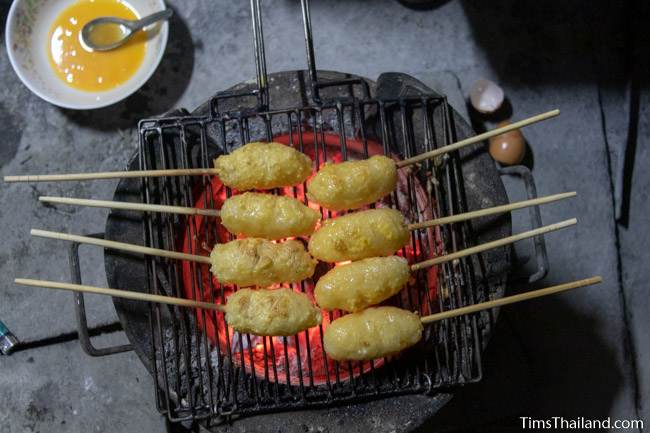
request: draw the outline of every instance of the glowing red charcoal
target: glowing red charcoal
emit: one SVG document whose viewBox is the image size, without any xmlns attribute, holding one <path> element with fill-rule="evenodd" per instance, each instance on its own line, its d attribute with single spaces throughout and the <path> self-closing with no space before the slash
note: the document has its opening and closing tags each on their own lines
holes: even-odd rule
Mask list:
<svg viewBox="0 0 650 433">
<path fill-rule="evenodd" d="M 312 328 L 293 337 L 273 337 L 243 336 L 226 326 L 223 315 L 219 313 L 201 311 L 197 315 L 199 329 L 204 329 L 211 344 L 227 356 L 232 352 L 232 361 L 237 365 L 244 363 L 245 370 L 251 372 L 251 360 L 256 375 L 274 382 L 298 384 L 301 375 L 305 384 L 317 385 L 336 380 L 336 364 L 324 356 L 320 328 Z M 223 304 L 236 287 L 224 286 L 222 292 L 218 281 L 212 278 L 208 265 L 184 262 L 182 267 L 183 273 L 183 290 L 186 297 Z M 230 241 L 230 236 L 217 219 L 198 216 L 190 218 L 181 238 L 184 252 L 208 256 L 214 243 Z M 219 209 L 226 198 L 226 189 L 215 176 L 206 187 L 196 193 L 196 207 Z M 428 293 L 415 285 L 410 285 L 401 296 L 417 300 L 422 314 L 429 314 L 428 301 L 436 298 L 436 267 L 427 270 Z M 439 242 L 433 241 L 440 238 L 437 229 L 433 235 L 430 230 L 422 241 L 433 247 L 422 248 L 419 240 L 404 249 L 404 255 L 411 263 L 423 260 L 439 253 Z M 326 146 L 327 160 L 339 162 L 343 160 L 340 148 L 340 137 L 334 134 L 325 134 L 323 138 Z M 411 210 L 424 219 L 431 219 L 429 200 L 424 188 L 416 184 L 417 209 Z M 322 164 L 324 160 L 323 151 L 319 149 L 318 159 L 314 153 L 314 134 L 303 134 L 302 142 L 305 153 Z M 361 367 L 355 363 L 351 373 L 347 365 L 338 368 L 339 380 L 346 380 L 351 374 L 356 377 L 363 371 L 367 372 L 372 368 L 369 362 Z M 397 195 L 401 210 L 409 207 L 400 201 L 408 197 L 406 178 L 406 173 L 401 173 Z M 362 157 L 364 146 L 362 141 L 347 139 L 347 154 Z M 273 141 L 296 146 L 299 142 L 298 134 L 275 136 Z M 306 200 L 303 184 L 295 187 L 284 188 L 284 194 Z M 302 290 L 313 298 L 314 281 L 308 280 L 301 285 L 294 285 L 294 290 Z M 383 147 L 378 143 L 368 140 L 367 147 L 369 155 L 383 154 Z M 323 329 L 327 326 L 332 315 L 323 311 Z M 311 208 L 321 210 L 316 203 L 306 202 Z M 378 368 L 383 364 L 383 360 L 376 360 L 373 367 Z M 202 281 L 198 281 L 198 275 L 202 275 Z"/>
</svg>

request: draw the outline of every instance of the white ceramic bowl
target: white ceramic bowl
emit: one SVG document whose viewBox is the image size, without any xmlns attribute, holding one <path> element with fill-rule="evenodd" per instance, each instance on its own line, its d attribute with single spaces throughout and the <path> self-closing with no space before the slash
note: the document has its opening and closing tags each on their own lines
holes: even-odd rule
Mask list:
<svg viewBox="0 0 650 433">
<path fill-rule="evenodd" d="M 128 81 L 108 91 L 92 92 L 77 90 L 69 86 L 56 76 L 49 63 L 47 52 L 47 36 L 52 23 L 61 11 L 77 0 L 14 0 L 7 17 L 5 34 L 6 45 L 10 61 L 15 71 L 24 84 L 34 93 L 46 101 L 61 107 L 73 109 L 91 109 L 103 107 L 116 103 L 138 90 L 152 75 L 160 62 L 166 47 L 168 36 L 168 23 L 164 22 L 156 25 L 148 40 L 142 65 Z M 140 17 L 165 9 L 163 0 L 127 0 Z"/>
</svg>

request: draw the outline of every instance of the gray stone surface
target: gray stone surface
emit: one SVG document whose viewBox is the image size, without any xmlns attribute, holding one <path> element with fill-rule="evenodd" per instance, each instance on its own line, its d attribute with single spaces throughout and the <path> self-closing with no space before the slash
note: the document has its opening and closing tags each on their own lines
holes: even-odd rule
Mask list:
<svg viewBox="0 0 650 433">
<path fill-rule="evenodd" d="M 473 81 L 484 76 L 502 83 L 517 119 L 556 107 L 563 111 L 561 118 L 524 130 L 533 151 L 533 165 L 540 195 L 577 189 L 579 198 L 543 207 L 543 217 L 546 224 L 577 215 L 580 226 L 547 236 L 552 270 L 544 285 L 600 273 L 605 279 L 603 285 L 505 310 L 503 338 L 495 339 L 488 355 L 485 382 L 462 391 L 448 415 L 427 425 L 452 430 L 462 425 L 491 423 L 508 415 L 561 415 L 630 418 L 641 416 L 650 421 L 647 398 L 650 382 L 648 370 L 647 235 L 647 146 L 638 146 L 630 224 L 620 229 L 623 287 L 620 287 L 608 150 L 615 168 L 619 165 L 626 128 L 625 93 L 619 87 L 620 38 L 606 37 L 626 29 L 624 3 L 608 5 L 606 16 L 598 17 L 600 3 L 511 1 L 500 2 L 450 1 L 431 11 L 412 11 L 391 0 L 368 2 L 358 1 L 311 2 L 318 68 L 353 72 L 373 79 L 386 70 L 419 74 L 421 78 L 447 70 L 465 94 Z M 213 92 L 254 76 L 248 2 L 169 1 L 176 10 L 168 51 L 158 72 L 140 92 L 114 107 L 90 112 L 74 112 L 50 106 L 29 93 L 12 71 L 4 49 L 0 53 L 0 174 L 121 169 L 134 149 L 136 119 L 179 107 L 194 108 Z M 152 384 L 132 354 L 97 360 L 83 355 L 75 342 L 16 354 L 1 361 L 0 390 L 0 423 L 6 431 L 157 431 L 163 427 L 152 403 Z M 104 210 L 42 207 L 35 199 L 42 194 L 110 198 L 114 183 L 104 182 L 0 186 L 0 220 L 5 238 L 0 254 L 0 317 L 22 340 L 40 340 L 74 330 L 71 295 L 16 287 L 11 282 L 17 275 L 68 281 L 67 252 L 62 243 L 28 239 L 30 226 L 80 233 L 103 230 Z M 290 1 L 265 2 L 264 18 L 268 63 L 271 71 L 305 67 L 299 3 Z M 105 285 L 101 251 L 89 248 L 83 256 L 84 278 L 88 284 Z M 108 324 L 116 319 L 108 299 L 88 300 L 92 324 Z M 643 97 L 639 137 L 648 145 L 648 93 Z M 298 413 L 274 427 L 292 431 L 301 426 Z M 628 346 L 622 300 L 627 301 L 633 346 Z M 527 229 L 526 212 L 515 214 L 515 230 Z M 372 427 L 381 432 L 404 428 L 403 421 Z M 522 198 L 521 188 L 508 179 L 510 199 Z M 516 246 L 522 262 L 529 256 L 529 242 Z M 310 426 L 326 428 L 329 421 L 325 412 L 321 424 Z M 9 5 L 0 4 L 2 23 Z M 530 271 L 533 264 L 524 262 L 519 271 Z M 253 431 L 256 420 L 246 424 Z"/>
<path fill-rule="evenodd" d="M 650 161 L 650 89 L 650 59 L 643 54 L 650 45 L 650 35 L 635 25 L 629 48 L 633 61 L 628 63 L 629 75 L 626 98 L 629 115 L 628 127 L 623 135 L 627 144 L 627 162 L 624 180 L 627 181 L 627 200 L 622 200 L 622 213 L 618 228 L 621 256 L 622 282 L 623 292 L 629 313 L 628 319 L 632 342 L 630 357 L 635 361 L 638 386 L 638 399 L 637 404 L 640 416 L 646 420 L 650 419 L 650 396 L 647 392 L 650 388 L 650 328 L 648 292 L 650 277 L 648 265 L 650 261 L 650 236 L 646 229 L 650 220 L 650 202 L 648 198 L 650 183 L 647 168 Z M 650 13 L 650 5 L 640 1 L 633 17 L 633 22 L 643 22 Z"/>
<path fill-rule="evenodd" d="M 598 110 L 576 111 L 576 106 L 596 105 L 597 95 L 594 86 L 591 91 L 573 92 L 571 102 L 562 97 L 562 91 L 546 88 L 544 99 L 549 106 L 558 106 L 564 114 L 547 125 L 526 129 L 525 135 L 534 152 L 534 170 L 539 196 L 573 189 L 578 192 L 578 198 L 542 207 L 542 218 L 546 224 L 578 216 L 579 226 L 546 236 L 551 271 L 548 277 L 534 286 L 540 287 L 597 274 L 606 280 L 601 285 L 504 309 L 502 319 L 514 334 L 510 339 L 496 338 L 487 355 L 485 381 L 473 388 L 464 389 L 441 418 L 431 420 L 432 426 L 454 429 L 453 422 L 474 405 L 477 418 L 467 422 L 474 427 L 519 415 L 538 417 L 558 416 L 599 418 L 606 414 L 616 418 L 636 418 L 635 373 L 625 344 L 626 332 L 619 290 L 613 211 L 606 157 L 607 148 L 600 128 L 588 127 L 599 122 Z M 532 90 L 519 87 L 507 90 L 516 111 L 528 109 L 531 114 L 538 104 L 525 94 Z M 522 231 L 530 228 L 527 210 L 513 214 L 513 232 Z M 514 179 L 506 178 L 510 200 L 525 199 L 522 186 Z M 532 242 L 526 241 L 516 245 L 517 256 L 524 262 L 531 256 Z M 521 264 L 517 272 L 530 273 L 535 270 L 533 261 Z M 525 284 L 518 284 L 514 291 L 530 289 Z M 523 358 L 502 355 L 523 352 Z M 522 374 L 522 361 L 527 371 Z M 487 404 L 476 403 L 477 398 Z M 571 145 L 565 143 L 570 136 Z"/>
<path fill-rule="evenodd" d="M 37 432 L 59 433 L 80 432 L 159 432 L 164 430 L 163 420 L 156 412 L 151 378 L 135 355 L 131 353 L 116 355 L 110 358 L 90 358 L 82 351 L 77 341 L 17 352 L 10 357 L 2 359 L 1 364 L 3 372 L 0 376 L 0 433 Z M 103 345 L 123 343 L 126 338 L 113 334 L 99 337 L 98 342 Z"/>
<path fill-rule="evenodd" d="M 388 418 L 379 414 L 384 405 L 379 401 L 370 402 L 354 407 L 346 406 L 331 410 L 310 411 L 308 416 L 299 411 L 276 414 L 272 419 L 262 416 L 250 417 L 219 425 L 217 431 L 225 433 L 239 433 L 265 431 L 279 431 L 289 433 L 312 433 L 329 432 L 362 433 L 374 431 L 389 432 L 401 432 L 410 431 L 426 422 L 426 412 L 422 411 L 423 401 L 431 403 L 433 398 L 420 395 L 409 395 L 395 401 L 396 411 L 394 417 Z M 435 400 L 443 400 L 447 397 L 435 396 Z"/>
<path fill-rule="evenodd" d="M 646 420 L 650 419 L 650 371 L 650 305 L 648 294 L 650 287 L 650 248 L 650 236 L 646 228 L 650 225 L 650 179 L 647 173 L 647 168 L 650 163 L 650 92 L 646 89 L 641 96 L 641 106 L 638 141 L 633 175 L 628 226 L 619 226 L 621 249 L 623 285 L 629 310 L 629 319 L 634 352 L 630 354 L 636 361 L 639 390 L 639 406 L 641 417 Z"/>
</svg>

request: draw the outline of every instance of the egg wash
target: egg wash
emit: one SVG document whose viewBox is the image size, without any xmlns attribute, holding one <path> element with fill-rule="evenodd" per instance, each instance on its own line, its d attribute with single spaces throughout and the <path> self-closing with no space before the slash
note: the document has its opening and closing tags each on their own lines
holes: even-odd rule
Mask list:
<svg viewBox="0 0 650 433">
<path fill-rule="evenodd" d="M 47 45 L 49 61 L 56 75 L 68 85 L 79 90 L 93 92 L 110 90 L 129 80 L 143 63 L 147 34 L 143 31 L 139 32 L 123 45 L 113 50 L 100 52 L 91 50 L 81 40 L 81 31 L 84 25 L 95 18 L 110 16 L 133 20 L 140 18 L 133 8 L 123 0 L 79 0 L 61 12 L 50 28 Z M 120 36 L 122 30 L 116 26 L 110 26 L 97 34 L 96 37 L 111 41 Z"/>
</svg>

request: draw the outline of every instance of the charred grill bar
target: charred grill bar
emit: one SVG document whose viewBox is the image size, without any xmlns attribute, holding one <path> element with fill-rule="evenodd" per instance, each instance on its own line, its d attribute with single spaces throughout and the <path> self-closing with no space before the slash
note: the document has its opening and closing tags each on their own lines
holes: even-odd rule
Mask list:
<svg viewBox="0 0 650 433">
<path fill-rule="evenodd" d="M 415 356 L 407 362 L 383 362 L 385 368 L 379 372 L 376 363 L 357 363 L 336 364 L 333 376 L 320 386 L 314 386 L 313 372 L 317 367 L 311 357 L 310 337 L 295 338 L 293 343 L 299 358 L 306 357 L 307 371 L 298 362 L 298 375 L 285 374 L 285 381 L 278 380 L 275 358 L 284 358 L 288 365 L 288 338 L 281 337 L 284 353 L 277 353 L 277 347 L 268 337 L 263 339 L 264 375 L 256 374 L 250 349 L 256 337 L 248 335 L 231 336 L 226 327 L 226 348 L 216 340 L 215 358 L 208 353 L 206 322 L 222 323 L 215 313 L 200 312 L 202 326 L 194 326 L 192 312 L 173 308 L 171 321 L 163 321 L 164 306 L 152 306 L 154 341 L 165 341 L 167 325 L 171 323 L 174 350 L 160 346 L 153 347 L 155 372 L 159 380 L 161 409 L 176 420 L 234 413 L 240 414 L 318 405 L 413 392 L 429 392 L 436 388 L 476 380 L 481 377 L 477 317 L 467 317 L 433 326 L 426 340 L 429 351 L 428 356 Z M 420 98 L 395 100 L 352 100 L 271 112 L 217 112 L 208 117 L 147 120 L 141 123 L 141 169 L 197 167 L 189 162 L 198 145 L 198 166 L 209 166 L 213 155 L 209 151 L 215 147 L 227 152 L 249 141 L 272 140 L 279 135 L 289 136 L 289 142 L 305 152 L 306 135 L 314 145 L 317 165 L 332 155 L 326 143 L 326 124 L 340 140 L 340 157 L 345 160 L 351 152 L 347 145 L 351 125 L 358 124 L 363 158 L 368 156 L 368 140 L 364 112 L 376 111 L 379 115 L 385 154 L 396 149 L 395 127 L 390 119 L 397 118 L 402 124 L 402 139 L 406 143 L 397 150 L 403 158 L 448 143 L 451 138 L 446 132 L 436 135 L 433 116 L 440 116 L 439 123 L 446 124 L 445 99 L 424 96 Z M 429 288 L 426 270 L 417 272 L 416 281 L 396 300 L 398 306 L 424 314 L 451 309 L 484 298 L 486 294 L 477 292 L 474 277 L 467 262 L 462 261 L 441 266 L 438 293 Z M 464 211 L 453 158 L 439 166 L 427 164 L 438 181 L 430 182 L 427 174 L 411 173 L 406 176 L 407 192 L 401 200 L 395 192 L 390 201 L 408 215 L 418 206 L 416 186 L 423 178 L 437 200 L 429 201 L 429 211 L 435 217 Z M 143 198 L 145 202 L 218 208 L 217 204 L 206 199 L 215 195 L 209 179 L 144 179 Z M 188 236 L 201 236 L 207 240 L 219 239 L 216 225 L 199 227 L 193 217 L 184 222 L 172 215 L 146 215 L 145 220 L 146 245 L 153 247 L 178 250 L 178 230 L 184 226 Z M 412 233 L 410 249 L 401 252 L 406 257 L 426 257 L 454 251 L 471 244 L 468 234 L 457 227 L 442 227 L 437 242 L 431 243 L 426 230 Z M 182 264 L 148 258 L 148 280 L 152 293 L 182 296 Z M 190 263 L 198 291 L 196 298 L 225 302 L 226 287 L 215 287 L 206 267 Z M 412 120 L 414 111 L 422 111 L 422 129 L 429 134 L 423 149 L 415 149 Z M 208 191 L 202 203 L 194 203 L 197 188 Z M 305 198 L 301 188 L 292 188 L 294 197 Z M 199 387 L 198 397 L 189 392 L 195 385 Z M 332 212 L 320 209 L 325 218 L 332 217 Z M 220 132 L 216 137 L 210 133 L 211 128 Z M 303 281 L 301 291 L 310 290 Z M 344 371 L 352 379 L 342 380 Z M 216 138 L 216 143 L 210 143 L 209 137 Z"/>
</svg>

